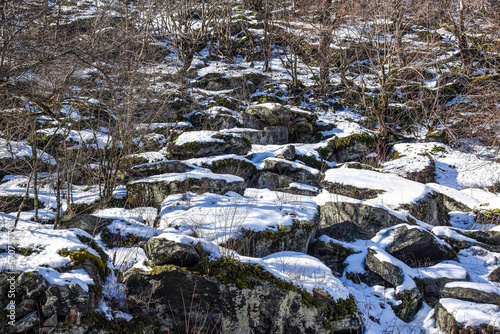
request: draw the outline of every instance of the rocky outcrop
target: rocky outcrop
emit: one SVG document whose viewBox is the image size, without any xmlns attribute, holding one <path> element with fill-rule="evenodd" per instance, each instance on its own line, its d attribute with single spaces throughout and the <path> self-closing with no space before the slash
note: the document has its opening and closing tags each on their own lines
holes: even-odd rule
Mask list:
<svg viewBox="0 0 500 334">
<path fill-rule="evenodd" d="M 409 228 L 406 226 L 402 226 L 393 230 L 390 235 L 395 239 L 386 249 L 387 252 L 412 267 L 419 267 L 430 266 L 442 261 L 454 258 L 452 257 L 451 249 L 431 233 L 421 228 Z"/>
<path fill-rule="evenodd" d="M 318 293 L 313 295 L 276 278 L 258 266 L 226 259 L 225 261 L 211 261 L 187 271 L 174 267 L 157 268 L 150 272 L 133 271 L 127 273 L 126 284 L 130 300 L 141 300 L 141 296 L 148 295 L 153 302 L 146 308 L 140 303 L 134 305 L 130 304 L 132 310 L 150 317 L 165 329 L 189 333 L 195 325 L 203 332 L 214 330 L 229 333 L 331 333 L 361 333 L 362 324 L 356 313 L 356 306 L 354 300 L 334 300 L 329 296 Z M 182 300 L 192 300 L 194 307 L 186 311 Z"/>
<path fill-rule="evenodd" d="M 440 292 L 441 298 L 450 298 L 463 300 L 478 303 L 493 304 L 497 304 L 500 300 L 500 290 L 492 285 L 484 283 L 464 282 L 453 282 L 447 284 Z"/>
<path fill-rule="evenodd" d="M 201 170 L 195 170 L 186 173 L 180 174 L 175 173 L 158 175 L 143 179 L 132 181 L 127 184 L 127 199 L 128 203 L 134 206 L 152 206 L 159 207 L 165 198 L 172 194 L 190 192 L 198 192 L 200 193 L 209 192 L 221 194 L 231 191 L 242 194 L 246 186 L 243 179 L 234 175 L 220 174 L 216 174 Z"/>
<path fill-rule="evenodd" d="M 313 186 L 318 186 L 319 182 L 319 171 L 304 165 L 288 161 L 289 160 L 274 158 L 265 158 L 264 163 L 263 171 L 260 175 L 257 184 L 259 188 L 263 188 L 276 189 L 276 187 L 282 187 L 286 184 L 296 182 Z"/>
<path fill-rule="evenodd" d="M 146 255 L 153 265 L 159 266 L 169 264 L 180 266 L 193 266 L 199 262 L 200 258 L 194 246 L 160 238 L 152 238 L 143 245 L 143 247 Z"/>
<path fill-rule="evenodd" d="M 320 216 L 319 221 L 318 236 L 325 234 L 335 239 L 348 240 L 353 240 L 357 238 L 368 239 L 374 237 L 378 230 L 406 222 L 401 219 L 393 215 L 386 209 L 368 204 L 343 201 L 334 201 L 335 195 L 332 195 L 332 201 L 320 205 Z"/>
<path fill-rule="evenodd" d="M 442 195 L 438 193 L 430 193 L 423 198 L 419 200 L 415 203 L 406 204 L 402 204 L 401 208 L 409 211 L 414 217 L 431 225 L 438 226 L 450 226 L 449 217 L 448 211 L 444 205 L 444 199 Z"/>
<path fill-rule="evenodd" d="M 327 265 L 333 272 L 340 275 L 341 277 L 346 265 L 344 262 L 349 256 L 355 253 L 352 249 L 344 247 L 339 243 L 330 242 L 326 243 L 320 240 L 316 240 L 312 242 L 308 248 L 308 254 L 313 256 L 317 258 Z"/>
<path fill-rule="evenodd" d="M 392 307 L 397 317 L 406 322 L 411 322 L 414 318 L 417 313 L 420 309 L 422 305 L 423 299 L 421 292 L 417 288 L 413 288 L 415 289 L 400 291 L 402 292 L 395 294 L 396 300 L 400 301 L 400 304 Z"/>
<path fill-rule="evenodd" d="M 145 164 L 138 165 L 131 168 L 128 172 L 129 175 L 136 178 L 141 178 L 156 175 L 168 173 L 184 173 L 194 169 L 194 167 L 180 161 L 170 161 L 166 160 L 168 161 L 163 161 Z"/>
</svg>

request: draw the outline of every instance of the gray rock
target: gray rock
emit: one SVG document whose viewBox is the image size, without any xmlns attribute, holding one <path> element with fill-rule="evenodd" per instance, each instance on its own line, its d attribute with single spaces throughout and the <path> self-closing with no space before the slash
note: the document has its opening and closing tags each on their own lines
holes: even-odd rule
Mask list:
<svg viewBox="0 0 500 334">
<path fill-rule="evenodd" d="M 434 311 L 434 317 L 436 322 L 436 326 L 447 333 L 451 333 L 452 329 L 457 328 L 457 329 L 461 327 L 453 316 L 439 303 L 435 306 Z"/>
<path fill-rule="evenodd" d="M 463 231 L 462 233 L 466 236 L 470 238 L 474 239 L 486 245 L 491 246 L 492 250 L 500 251 L 500 231 L 494 231 L 488 230 L 490 231 L 476 230 L 472 230 L 470 231 Z"/>
<path fill-rule="evenodd" d="M 190 267 L 195 265 L 200 261 L 200 257 L 193 246 L 188 244 L 184 244 L 173 241 L 160 238 L 152 238 L 147 242 L 143 246 L 146 255 L 153 265 L 160 265 L 173 264 L 173 265 Z"/>
<path fill-rule="evenodd" d="M 82 289 L 78 284 L 72 284 L 63 286 L 55 285 L 51 285 L 46 291 L 46 301 L 42 308 L 43 315 L 47 317 L 56 314 L 59 316 L 66 316 L 70 315 L 70 310 L 75 307 L 80 313 L 85 314 L 89 312 L 89 294 Z"/>
<path fill-rule="evenodd" d="M 19 275 L 17 279 L 17 286 L 19 293 L 29 299 L 41 300 L 45 293 L 45 290 L 49 288 L 50 284 L 48 282 L 43 276 L 36 272 L 27 272 Z"/>
<path fill-rule="evenodd" d="M 414 318 L 417 313 L 420 309 L 422 305 L 423 297 L 417 288 L 410 290 L 406 290 L 396 294 L 395 297 L 396 299 L 401 301 L 401 304 L 397 305 L 393 309 L 397 317 L 406 322 L 411 322 Z"/>
<path fill-rule="evenodd" d="M 401 208 L 409 211 L 414 217 L 431 225 L 438 226 L 450 226 L 450 218 L 448 213 L 444 204 L 444 196 L 438 193 L 429 193 L 423 198 L 417 201 L 417 203 L 407 204 L 402 204 Z"/>
<path fill-rule="evenodd" d="M 229 130 L 228 132 L 234 133 L 238 134 L 247 139 L 248 139 L 251 144 L 264 145 L 282 145 L 288 143 L 288 131 L 286 127 L 282 126 L 267 126 L 263 130 L 245 129 L 240 129 L 233 131 Z"/>
<path fill-rule="evenodd" d="M 214 133 L 213 138 L 223 140 L 215 142 L 211 141 L 207 142 L 188 142 L 181 145 L 176 145 L 175 141 L 167 147 L 167 152 L 169 157 L 175 159 L 187 159 L 212 156 L 218 155 L 229 154 L 245 155 L 250 151 L 251 147 L 249 140 L 243 137 L 229 134 L 218 133 Z"/>
<path fill-rule="evenodd" d="M 64 217 L 62 221 L 58 224 L 57 229 L 62 229 L 77 228 L 82 230 L 94 236 L 100 233 L 102 229 L 106 227 L 112 223 L 112 219 L 102 218 L 87 214 L 81 214 L 71 217 Z"/>
<path fill-rule="evenodd" d="M 240 236 L 233 240 L 229 240 L 226 246 L 235 250 L 239 253 L 247 256 L 258 257 L 262 257 L 282 251 L 293 251 L 306 253 L 310 242 L 316 231 L 317 223 L 314 221 L 295 221 L 292 226 L 284 225 L 278 225 L 278 231 L 267 230 L 258 232 L 251 230 L 242 230 Z"/>
<path fill-rule="evenodd" d="M 294 160 L 295 158 L 296 153 L 295 146 L 293 145 L 287 145 L 283 151 L 277 155 L 275 156 L 278 158 L 288 160 Z"/>
<path fill-rule="evenodd" d="M 438 238 L 431 233 L 423 229 L 417 228 L 412 228 L 410 229 L 406 226 L 401 226 L 391 232 L 391 236 L 395 239 L 386 249 L 387 252 L 412 267 L 425 267 L 430 266 L 445 260 L 453 259 L 452 253 L 450 248 L 445 246 Z"/>
<path fill-rule="evenodd" d="M 490 273 L 488 277 L 491 281 L 496 283 L 500 283 L 500 267 L 497 267 Z"/>
<path fill-rule="evenodd" d="M 7 333 L 24 333 L 28 331 L 33 329 L 38 328 L 40 319 L 39 318 L 37 310 L 25 315 L 25 316 L 14 323 L 14 326 L 6 326 L 5 330 L 6 328 Z"/>
<path fill-rule="evenodd" d="M 490 291 L 486 291 L 479 286 L 476 287 L 474 283 L 464 283 L 466 282 L 460 284 L 460 286 L 453 286 L 449 284 L 444 287 L 440 292 L 441 298 L 450 298 L 464 300 L 473 302 L 478 303 L 493 304 L 497 304 L 500 300 L 500 293 L 494 293 Z"/>
<path fill-rule="evenodd" d="M 354 161 L 364 157 L 375 149 L 378 143 L 378 139 L 374 136 L 367 133 L 355 134 L 341 138 L 333 138 L 329 140 L 326 148 L 317 149 L 323 159 L 330 161 L 334 161 L 339 163 L 344 162 Z"/>
<path fill-rule="evenodd" d="M 264 166 L 263 170 L 269 172 L 274 173 L 281 176 L 282 175 L 287 176 L 288 181 L 301 183 L 313 186 L 319 186 L 319 170 L 317 174 L 313 174 L 307 167 L 305 168 L 298 167 L 287 160 L 281 159 L 268 158 L 264 160 Z M 262 181 L 260 184 L 264 184 Z"/>
<path fill-rule="evenodd" d="M 336 243 L 330 242 L 328 243 L 318 240 L 313 241 L 308 248 L 307 253 L 312 256 L 322 261 L 326 265 L 335 273 L 339 274 L 340 277 L 346 266 L 344 262 L 349 256 L 355 253 L 352 249 L 344 247 L 341 243 Z"/>
<path fill-rule="evenodd" d="M 146 177 L 154 175 L 158 175 L 168 173 L 184 173 L 193 169 L 194 168 L 180 161 L 162 161 L 148 164 L 144 164 L 132 167 L 128 174 L 134 177 Z"/>
<path fill-rule="evenodd" d="M 374 237 L 377 232 L 382 229 L 406 222 L 397 217 L 392 215 L 386 210 L 382 208 L 364 204 L 334 201 L 336 195 L 332 195 L 332 202 L 328 202 L 320 206 L 320 218 L 317 236 L 325 234 L 335 239 L 348 240 L 353 240 L 358 238 L 367 239 Z"/>
<path fill-rule="evenodd" d="M 146 179 L 130 182 L 126 185 L 127 193 L 127 200 L 129 204 L 136 207 L 145 206 L 150 206 L 159 207 L 165 198 L 172 194 L 189 192 L 195 192 L 200 193 L 209 192 L 219 194 L 224 194 L 229 191 L 243 194 L 246 187 L 245 181 L 241 178 L 237 181 L 228 182 L 225 178 L 211 178 L 209 173 L 206 178 L 190 178 L 187 172 L 185 181 L 167 181 L 160 178 L 156 181 L 150 181 Z M 231 178 L 236 178 L 233 175 L 227 176 Z"/>
<path fill-rule="evenodd" d="M 368 249 L 365 264 L 366 268 L 371 271 L 383 278 L 387 282 L 396 287 L 402 284 L 404 280 L 404 275 L 402 269 L 389 262 L 379 260 L 376 256 L 376 251 L 372 249 Z"/>
<path fill-rule="evenodd" d="M 25 299 L 19 303 L 16 307 L 16 316 L 17 318 L 22 317 L 36 310 L 37 301 L 33 299 Z"/>
<path fill-rule="evenodd" d="M 416 283 L 418 281 L 418 285 L 421 289 L 425 299 L 426 303 L 433 307 L 438 303 L 441 291 L 447 283 L 457 281 L 456 279 L 444 277 L 438 278 L 427 278 L 419 279 L 415 278 Z"/>
<path fill-rule="evenodd" d="M 239 264 L 235 261 L 227 260 L 214 265 L 212 274 L 216 275 L 217 279 L 177 269 L 168 269 L 153 274 L 137 271 L 129 271 L 126 275 L 126 284 L 130 298 L 138 300 L 147 293 L 153 302 L 147 305 L 139 303 L 138 305 L 128 304 L 132 309 L 157 319 L 165 329 L 182 332 L 187 332 L 188 323 L 202 323 L 201 332 L 211 331 L 229 333 L 274 333 L 278 334 L 293 333 L 362 333 L 362 322 L 355 313 L 356 308 L 354 300 L 346 301 L 351 307 L 333 307 L 336 302 L 329 297 L 316 293 L 312 295 L 294 288 L 288 283 L 281 281 L 279 289 L 276 285 L 276 279 L 260 267 L 250 264 Z M 192 300 L 197 309 L 185 314 L 182 299 Z M 314 306 L 305 302 L 303 295 L 314 301 Z M 324 324 L 332 325 L 327 329 Z M 262 278 L 257 279 L 253 273 Z"/>
</svg>

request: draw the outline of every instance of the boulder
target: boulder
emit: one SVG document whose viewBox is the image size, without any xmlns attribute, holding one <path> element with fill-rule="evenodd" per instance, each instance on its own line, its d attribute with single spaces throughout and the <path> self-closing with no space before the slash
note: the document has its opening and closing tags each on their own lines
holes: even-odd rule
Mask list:
<svg viewBox="0 0 500 334">
<path fill-rule="evenodd" d="M 82 289 L 78 284 L 71 284 L 62 286 L 58 285 L 51 285 L 46 291 L 46 301 L 42 308 L 43 314 L 47 316 L 57 314 L 58 317 L 62 316 L 66 317 L 70 315 L 72 309 L 75 309 L 82 314 L 87 314 L 89 311 L 89 303 L 90 301 L 89 294 Z"/>
<path fill-rule="evenodd" d="M 352 249 L 344 247 L 341 243 L 335 243 L 331 241 L 327 243 L 320 240 L 316 240 L 310 244 L 307 252 L 308 254 L 317 258 L 327 265 L 333 272 L 341 276 L 346 266 L 344 262 L 349 256 L 355 253 Z"/>
<path fill-rule="evenodd" d="M 463 300 L 478 303 L 493 304 L 497 304 L 500 300 L 500 289 L 491 284 L 486 283 L 464 282 L 452 282 L 447 284 L 440 292 L 441 298 L 450 298 Z"/>
<path fill-rule="evenodd" d="M 212 159 L 201 158 L 200 160 L 196 159 L 190 160 L 194 164 L 201 166 L 201 167 L 210 169 L 213 173 L 222 174 L 229 174 L 238 176 L 244 179 L 248 183 L 246 184 L 251 184 L 257 174 L 257 169 L 254 163 L 247 159 L 234 155 L 226 155 L 222 156 L 218 156 Z"/>
<path fill-rule="evenodd" d="M 321 293 L 311 294 L 277 278 L 257 265 L 227 259 L 218 261 L 210 261 L 201 266 L 186 270 L 181 270 L 174 267 L 166 267 L 152 272 L 130 271 L 126 273 L 126 285 L 130 300 L 141 300 L 142 296 L 148 295 L 151 302 L 147 307 L 140 303 L 129 303 L 130 310 L 144 314 L 156 320 L 164 328 L 171 331 L 191 332 L 193 324 L 199 324 L 198 331 L 203 332 L 246 333 L 332 333 L 362 333 L 362 324 L 356 313 L 355 299 L 334 300 L 328 295 Z M 192 310 L 185 312 L 185 300 L 190 300 L 194 306 Z"/>
<path fill-rule="evenodd" d="M 82 230 L 94 236 L 98 234 L 106 227 L 112 223 L 113 219 L 107 219 L 87 214 L 79 214 L 72 217 L 64 217 L 62 221 L 59 222 L 57 229 L 62 229 L 77 228 Z"/>
<path fill-rule="evenodd" d="M 423 297 L 420 291 L 416 288 L 409 290 L 405 290 L 395 294 L 395 298 L 401 302 L 400 304 L 392 307 L 397 317 L 406 322 L 411 322 L 414 318 L 421 307 L 423 301 Z"/>
<path fill-rule="evenodd" d="M 199 131 L 195 132 L 187 132 L 182 134 L 172 143 L 168 146 L 167 151 L 169 157 L 175 159 L 187 159 L 212 156 L 226 154 L 230 154 L 245 155 L 250 151 L 251 147 L 249 140 L 238 135 L 230 133 L 225 133 L 210 131 Z"/>
<path fill-rule="evenodd" d="M 168 173 L 183 173 L 195 169 L 187 164 L 180 161 L 174 161 L 162 161 L 151 163 L 143 164 L 136 166 L 132 167 L 127 173 L 133 177 L 139 178 Z"/>
<path fill-rule="evenodd" d="M 276 158 L 288 160 L 293 161 L 296 155 L 296 150 L 294 145 L 287 145 L 280 153 L 276 155 Z"/>
<path fill-rule="evenodd" d="M 292 251 L 306 253 L 310 242 L 316 231 L 317 223 L 313 221 L 295 221 L 292 226 L 284 225 L 278 225 L 278 231 L 271 230 L 257 231 L 243 229 L 237 239 L 233 241 L 229 240 L 228 244 L 235 244 L 241 247 L 238 252 L 247 256 L 258 257 L 264 257 L 271 254 L 282 251 Z"/>
<path fill-rule="evenodd" d="M 476 240 L 484 244 L 485 248 L 486 248 L 492 251 L 500 252 L 500 231 L 496 231 L 488 230 L 490 231 L 476 230 L 471 230 L 469 231 L 464 231 L 462 232 L 465 236 Z"/>
<path fill-rule="evenodd" d="M 365 202 L 356 202 L 340 199 L 332 194 L 332 199 L 320 205 L 320 211 L 319 226 L 317 234 L 319 236 L 325 234 L 335 239 L 351 241 L 359 238 L 364 239 L 370 239 L 376 235 L 381 229 L 404 223 L 406 222 L 390 213 L 391 212 L 381 207 L 375 206 Z"/>
<path fill-rule="evenodd" d="M 369 248 L 366 256 L 365 265 L 367 269 L 373 272 L 381 277 L 388 283 L 395 287 L 399 286 L 403 283 L 404 279 L 404 275 L 402 269 L 390 262 L 380 260 L 377 256 L 378 252 L 370 248 Z"/>
<path fill-rule="evenodd" d="M 193 266 L 200 261 L 200 257 L 193 246 L 188 244 L 184 244 L 170 240 L 159 238 L 152 238 L 143 245 L 143 247 L 146 255 L 153 265 L 161 266 L 162 265 L 171 264 L 179 266 Z"/>
<path fill-rule="evenodd" d="M 345 162 L 354 161 L 366 156 L 374 150 L 378 143 L 378 138 L 368 133 L 363 133 L 361 134 L 354 134 L 341 138 L 335 137 L 329 140 L 326 147 L 319 148 L 318 151 L 323 159 L 330 161 L 334 161 L 338 163 Z"/>
<path fill-rule="evenodd" d="M 286 181 L 297 182 L 313 186 L 319 186 L 319 171 L 315 169 L 302 164 L 289 161 L 284 159 L 274 158 L 266 158 L 264 161 L 263 171 L 273 173 L 282 176 L 287 176 Z M 261 181 L 260 184 L 264 185 L 265 183 Z"/>
<path fill-rule="evenodd" d="M 13 326 L 6 326 L 6 333 L 25 333 L 31 330 L 38 329 L 40 319 L 37 311 L 33 311 L 15 322 Z"/>
<path fill-rule="evenodd" d="M 127 184 L 127 202 L 133 206 L 152 206 L 159 207 L 165 198 L 172 194 L 189 192 L 200 192 L 198 193 L 210 192 L 218 194 L 223 194 L 231 190 L 242 195 L 246 187 L 244 180 L 241 178 L 233 175 L 212 173 L 206 170 L 199 169 L 187 172 L 182 174 L 174 173 L 158 175 L 133 181 Z"/>
<path fill-rule="evenodd" d="M 45 295 L 45 291 L 51 286 L 43 276 L 36 272 L 26 272 L 21 274 L 17 278 L 17 284 L 16 284 L 19 294 L 24 296 L 24 298 L 29 299 L 33 299 L 39 301 L 41 301 Z"/>
<path fill-rule="evenodd" d="M 496 283 L 500 283 L 500 267 L 496 267 L 488 276 L 488 277 L 491 281 Z"/>
<path fill-rule="evenodd" d="M 266 126 L 261 130 L 257 130 L 249 128 L 241 129 L 237 129 L 227 130 L 224 132 L 231 133 L 235 133 L 249 140 L 250 144 L 265 145 L 282 145 L 288 143 L 288 137 L 289 137 L 287 128 L 283 126 Z"/>
<path fill-rule="evenodd" d="M 385 249 L 388 253 L 409 265 L 411 267 L 425 267 L 430 266 L 445 260 L 453 259 L 451 249 L 431 233 L 422 228 L 415 227 L 410 229 L 408 226 L 402 226 L 391 231 L 391 235 L 395 240 Z"/>
<path fill-rule="evenodd" d="M 278 103 L 261 103 L 263 104 L 250 105 L 247 109 L 239 118 L 240 122 L 246 127 L 260 129 L 264 126 L 285 126 L 288 130 L 289 136 L 294 140 L 303 139 L 313 135 L 317 118 L 316 114 L 296 109 L 289 109 Z"/>
</svg>

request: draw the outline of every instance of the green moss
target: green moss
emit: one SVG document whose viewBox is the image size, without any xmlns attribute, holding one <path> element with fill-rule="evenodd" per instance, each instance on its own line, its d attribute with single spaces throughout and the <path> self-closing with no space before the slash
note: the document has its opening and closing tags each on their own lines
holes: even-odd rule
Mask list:
<svg viewBox="0 0 500 334">
<path fill-rule="evenodd" d="M 203 147 L 203 144 L 200 142 L 196 142 L 188 142 L 181 145 L 180 146 L 185 150 L 189 152 L 195 153 L 200 151 Z"/>
<path fill-rule="evenodd" d="M 256 169 L 255 165 L 247 161 L 243 160 L 228 158 L 230 159 L 223 159 L 212 162 L 210 165 L 206 164 L 202 164 L 204 168 L 209 168 L 213 173 L 231 174 L 244 177 L 245 176 L 256 173 L 257 169 Z"/>
<path fill-rule="evenodd" d="M 89 214 L 95 211 L 96 209 L 97 203 L 88 204 L 84 203 L 79 204 L 75 203 L 71 203 L 69 207 L 65 212 L 64 210 L 63 216 L 67 216 L 67 215 L 71 216 L 81 214 Z"/>
<path fill-rule="evenodd" d="M 304 163 L 306 165 L 317 169 L 320 170 L 324 169 L 327 165 L 322 161 L 319 160 L 319 159 L 312 155 L 307 155 L 295 154 L 295 159 L 300 161 Z"/>
<path fill-rule="evenodd" d="M 100 246 L 98 246 L 98 245 L 94 239 L 81 235 L 77 235 L 78 239 L 83 243 L 89 246 L 97 252 L 104 263 L 106 263 L 108 259 L 108 256 Z"/>
<path fill-rule="evenodd" d="M 237 100 L 231 99 L 218 95 L 214 97 L 214 102 L 209 104 L 209 107 L 217 106 L 221 106 L 230 109 L 235 109 L 238 107 L 239 103 Z"/>
<path fill-rule="evenodd" d="M 17 247 L 15 248 L 14 249 L 14 253 L 22 255 L 26 257 L 27 257 L 35 253 L 40 253 L 41 250 L 37 249 L 29 248 Z"/>
<path fill-rule="evenodd" d="M 136 245 L 140 242 L 145 240 L 145 238 L 137 236 L 131 233 L 128 233 L 124 236 L 120 234 L 110 232 L 108 228 L 104 228 L 100 234 L 101 240 L 105 243 L 108 248 L 121 247 L 128 247 Z"/>
<path fill-rule="evenodd" d="M 371 135 L 367 133 L 363 133 L 361 134 L 354 134 L 346 137 L 340 138 L 335 138 L 329 141 L 328 145 L 336 149 L 336 150 L 343 149 L 354 146 L 357 143 L 362 143 L 370 145 L 376 145 L 378 141 L 376 137 Z"/>
<path fill-rule="evenodd" d="M 417 225 L 416 223 L 416 219 L 412 218 L 414 217 L 408 216 L 407 215 L 406 219 L 409 223 L 413 225 Z"/>
<path fill-rule="evenodd" d="M 438 146 L 435 145 L 431 150 L 430 153 L 435 155 L 443 153 L 447 153 L 446 149 L 444 147 Z"/>
<path fill-rule="evenodd" d="M 103 261 L 98 257 L 90 253 L 84 249 L 76 251 L 68 251 L 64 248 L 58 253 L 64 257 L 70 256 L 73 264 L 76 265 L 82 264 L 85 260 L 89 259 L 98 269 L 100 274 L 102 278 L 104 278 L 105 270 L 105 265 Z"/>
</svg>

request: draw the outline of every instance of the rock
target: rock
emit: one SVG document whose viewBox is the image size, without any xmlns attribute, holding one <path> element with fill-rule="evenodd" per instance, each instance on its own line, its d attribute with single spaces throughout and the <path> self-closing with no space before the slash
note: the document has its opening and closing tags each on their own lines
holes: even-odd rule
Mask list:
<svg viewBox="0 0 500 334">
<path fill-rule="evenodd" d="M 17 291 L 27 299 L 34 299 L 38 301 L 42 300 L 46 290 L 48 289 L 50 285 L 46 279 L 43 276 L 36 272 L 26 272 L 21 274 L 17 278 Z"/>
<path fill-rule="evenodd" d="M 296 182 L 297 182 L 313 186 L 319 186 L 319 171 L 313 168 L 297 163 L 282 159 L 274 158 L 266 158 L 264 161 L 263 171 L 270 172 L 282 176 L 282 175 L 287 176 L 287 181 Z M 258 185 L 265 185 L 264 181 L 260 181 Z"/>
<path fill-rule="evenodd" d="M 27 314 L 37 310 L 37 301 L 33 299 L 25 299 L 19 303 L 16 307 L 16 318 L 24 317 Z"/>
<path fill-rule="evenodd" d="M 55 285 L 51 285 L 46 291 L 46 302 L 42 307 L 42 311 L 45 316 L 49 316 L 56 314 L 59 316 L 69 316 L 72 308 L 74 308 L 82 314 L 87 314 L 89 310 L 89 294 L 82 289 L 78 284 L 72 284 L 63 286 Z"/>
<path fill-rule="evenodd" d="M 476 230 L 472 230 L 470 231 L 463 231 L 463 234 L 468 237 L 476 240 L 491 247 L 487 247 L 495 251 L 500 251 L 500 231 L 494 231 L 490 230 L 488 231 Z"/>
<path fill-rule="evenodd" d="M 447 284 L 440 292 L 441 298 L 450 298 L 463 300 L 478 303 L 493 304 L 497 304 L 500 299 L 500 290 L 492 284 L 485 283 L 465 282 L 452 282 Z"/>
<path fill-rule="evenodd" d="M 420 309 L 422 305 L 423 297 L 418 289 L 415 288 L 410 290 L 405 290 L 395 295 L 395 298 L 402 303 L 393 307 L 393 309 L 397 317 L 406 322 L 411 322 L 414 318 L 417 313 Z"/>
<path fill-rule="evenodd" d="M 288 160 L 294 160 L 296 153 L 295 146 L 293 145 L 287 145 L 283 150 L 283 151 L 276 155 L 276 159 L 277 158 Z"/>
<path fill-rule="evenodd" d="M 448 333 L 454 328 L 458 328 L 458 324 L 455 318 L 445 309 L 441 303 L 439 303 L 435 306 L 434 311 L 434 317 L 436 322 L 436 326 L 447 333 Z"/>
<path fill-rule="evenodd" d="M 112 223 L 112 219 L 107 219 L 87 214 L 79 214 L 72 217 L 64 217 L 62 221 L 58 224 L 57 229 L 62 229 L 77 228 L 82 230 L 94 236 L 98 234 L 106 227 Z"/>
<path fill-rule="evenodd" d="M 350 241 L 358 238 L 365 239 L 369 239 L 375 236 L 381 229 L 407 222 L 393 215 L 387 210 L 383 208 L 371 205 L 368 203 L 360 203 L 345 201 L 337 198 L 333 193 L 330 201 L 320 205 L 320 211 L 319 226 L 317 236 L 325 234 L 333 238 Z"/>
<path fill-rule="evenodd" d="M 184 244 L 173 241 L 160 238 L 151 238 L 143 247 L 147 257 L 150 259 L 152 264 L 159 266 L 169 264 L 180 266 L 186 266 L 188 267 L 193 266 L 200 261 L 200 257 L 193 246 L 188 244 Z"/>
<path fill-rule="evenodd" d="M 340 275 L 341 277 L 346 265 L 344 262 L 349 256 L 355 253 L 352 249 L 342 246 L 342 244 L 332 242 L 326 243 L 320 240 L 316 240 L 308 246 L 307 254 L 311 255 L 317 258 L 327 265 L 333 272 Z"/>
<path fill-rule="evenodd" d="M 240 135 L 245 138 L 248 139 L 251 144 L 264 145 L 282 145 L 288 143 L 288 131 L 286 127 L 282 126 L 266 126 L 261 130 L 257 130 L 248 128 L 240 129 L 232 129 L 224 131 L 230 133 L 234 133 Z"/>
<path fill-rule="evenodd" d="M 247 159 L 234 155 L 226 155 L 222 156 L 219 156 L 212 159 L 203 159 L 201 164 L 192 160 L 194 164 L 199 165 L 204 168 L 210 169 L 213 173 L 222 174 L 229 174 L 238 176 L 244 179 L 247 184 L 251 184 L 257 175 L 257 169 L 254 163 Z"/>
<path fill-rule="evenodd" d="M 199 193 L 210 192 L 218 194 L 223 194 L 231 190 L 242 195 L 246 187 L 244 180 L 237 176 L 225 174 L 215 174 L 208 171 L 199 169 L 180 174 L 176 173 L 158 175 L 143 179 L 141 179 L 130 182 L 126 185 L 127 191 L 127 199 L 128 203 L 134 206 L 152 206 L 159 207 L 165 198 L 170 194 L 183 193 L 190 191 Z"/>
<path fill-rule="evenodd" d="M 320 184 L 331 193 L 337 194 L 367 201 L 376 205 L 381 205 L 393 210 L 407 210 L 416 218 L 434 226 L 438 226 L 442 225 L 449 226 L 449 216 L 444 204 L 443 196 L 430 187 L 395 175 L 368 170 L 361 170 L 349 168 L 335 168 L 326 170 L 324 179 Z M 410 189 L 413 191 L 406 191 Z"/>
<path fill-rule="evenodd" d="M 211 131 L 200 131 L 196 132 L 187 132 L 182 134 L 172 143 L 168 146 L 167 151 L 169 158 L 178 159 L 187 159 L 227 154 L 245 155 L 250 151 L 251 147 L 249 140 L 238 135 L 230 133 L 223 133 Z"/>
<path fill-rule="evenodd" d="M 500 283 L 500 267 L 497 267 L 490 273 L 488 277 L 491 281 L 496 283 Z"/>
<path fill-rule="evenodd" d="M 223 73 L 207 73 L 207 74 L 199 78 L 194 82 L 194 86 L 200 88 L 211 91 L 219 91 L 233 89 L 237 86 L 237 82 L 229 78 L 225 77 Z"/>
<path fill-rule="evenodd" d="M 163 327 L 171 331 L 190 332 L 189 326 L 194 323 L 203 324 L 199 327 L 201 332 L 248 333 L 329 333 L 334 331 L 341 333 L 361 333 L 362 323 L 355 313 L 356 307 L 353 299 L 334 301 L 331 297 L 317 293 L 312 295 L 276 278 L 258 266 L 227 259 L 223 261 L 211 261 L 204 264 L 205 269 L 199 274 L 174 268 L 169 268 L 156 272 L 129 271 L 126 275 L 126 284 L 130 300 L 141 300 L 141 296 L 150 295 L 149 305 L 128 303 L 131 309 L 156 319 Z M 192 312 L 184 313 L 183 300 L 192 300 L 195 307 Z M 202 274 L 209 270 L 209 275 Z"/>
<path fill-rule="evenodd" d="M 243 229 L 240 236 L 235 240 L 230 240 L 228 244 L 242 246 L 241 249 L 236 249 L 238 253 L 253 257 L 264 257 L 271 254 L 282 251 L 292 251 L 306 253 L 310 242 L 316 231 L 317 223 L 313 221 L 295 221 L 292 226 L 278 225 L 278 231 L 271 230 L 257 231 Z"/>
<path fill-rule="evenodd" d="M 369 247 L 367 254 L 365 264 L 367 269 L 368 269 L 381 277 L 387 282 L 395 287 L 399 286 L 403 283 L 404 279 L 404 275 L 402 269 L 395 265 L 389 262 L 383 261 L 377 258 L 377 252 Z"/>
<path fill-rule="evenodd" d="M 323 159 L 330 161 L 334 161 L 338 163 L 345 162 L 354 161 L 364 157 L 375 149 L 378 143 L 378 139 L 373 135 L 366 133 L 356 134 L 340 138 L 335 137 L 329 140 L 326 147 L 318 149 L 318 151 Z"/>
<path fill-rule="evenodd" d="M 263 104 L 250 105 L 247 109 L 239 118 L 240 122 L 246 127 L 260 129 L 264 126 L 285 126 L 288 130 L 290 138 L 297 141 L 307 140 L 308 136 L 313 135 L 317 118 L 316 114 L 296 109 L 289 109 L 278 103 L 261 103 Z"/>
<path fill-rule="evenodd" d="M 139 177 L 141 178 L 156 175 L 168 173 L 184 173 L 194 169 L 193 167 L 186 164 L 180 161 L 162 161 L 158 162 L 138 165 L 131 168 L 128 173 L 130 175 L 133 177 Z"/>
<path fill-rule="evenodd" d="M 24 333 L 28 331 L 33 329 L 38 328 L 40 319 L 38 313 L 38 311 L 33 311 L 25 316 L 14 323 L 14 326 L 6 326 L 7 333 Z"/>
<path fill-rule="evenodd" d="M 385 249 L 388 253 L 409 265 L 411 267 L 427 267 L 442 261 L 452 259 L 451 249 L 443 244 L 444 243 L 431 233 L 421 228 L 410 228 L 407 226 L 402 226 L 392 230 L 391 235 L 395 240 Z"/>
</svg>

